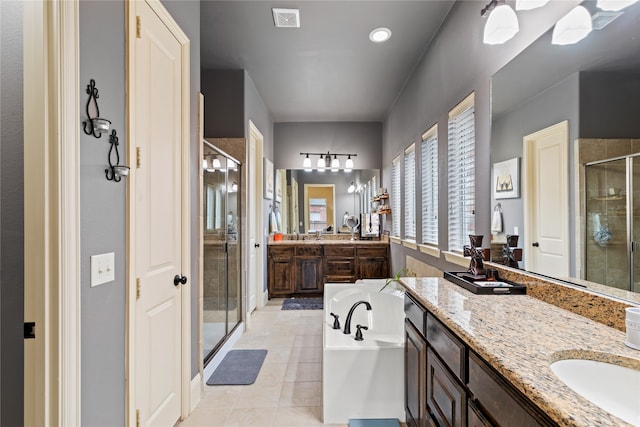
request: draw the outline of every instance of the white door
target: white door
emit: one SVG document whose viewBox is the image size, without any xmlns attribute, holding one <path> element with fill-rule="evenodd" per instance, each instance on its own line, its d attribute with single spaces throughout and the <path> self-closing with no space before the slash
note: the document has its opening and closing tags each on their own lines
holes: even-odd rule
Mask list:
<svg viewBox="0 0 640 427">
<path fill-rule="evenodd" d="M 130 235 L 134 240 L 134 268 L 138 293 L 135 303 L 135 403 L 139 425 L 172 426 L 180 419 L 182 407 L 182 346 L 183 298 L 188 298 L 188 289 L 179 281 L 189 268 L 183 258 L 188 233 L 182 232 L 185 221 L 183 175 L 184 108 L 183 103 L 183 67 L 182 44 L 168 26 L 146 2 L 134 2 L 139 22 L 140 33 L 136 41 L 134 57 L 130 60 L 135 61 L 133 107 L 134 143 L 138 151 L 139 166 L 132 171 L 134 175 L 135 214 L 131 224 Z"/>
<path fill-rule="evenodd" d="M 249 223 L 248 227 L 249 233 L 249 253 L 247 291 L 248 299 L 247 314 L 250 314 L 258 305 L 258 301 L 262 302 L 263 286 L 263 259 L 261 230 L 262 226 L 262 150 L 263 136 L 251 121 L 249 123 L 249 138 L 248 143 L 249 147 L 248 160 L 248 207 L 247 216 Z M 249 323 L 250 316 L 244 317 Z"/>
<path fill-rule="evenodd" d="M 567 277 L 569 273 L 569 208 L 568 185 L 568 122 L 565 121 L 524 137 L 524 204 L 525 238 L 524 253 L 525 269 L 555 277 Z"/>
</svg>

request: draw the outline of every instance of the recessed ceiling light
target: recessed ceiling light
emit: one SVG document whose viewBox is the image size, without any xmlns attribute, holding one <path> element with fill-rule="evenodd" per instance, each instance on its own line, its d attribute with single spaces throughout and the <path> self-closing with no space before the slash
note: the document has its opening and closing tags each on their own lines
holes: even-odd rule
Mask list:
<svg viewBox="0 0 640 427">
<path fill-rule="evenodd" d="M 373 30 L 369 35 L 370 40 L 373 42 L 377 43 L 381 43 L 386 41 L 390 38 L 392 33 L 389 29 L 384 27 L 380 27 Z"/>
</svg>

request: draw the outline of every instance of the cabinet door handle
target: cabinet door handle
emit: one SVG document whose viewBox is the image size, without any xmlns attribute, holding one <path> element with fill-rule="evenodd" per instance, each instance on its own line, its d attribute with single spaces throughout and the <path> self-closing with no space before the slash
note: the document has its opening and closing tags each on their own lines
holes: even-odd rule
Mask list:
<svg viewBox="0 0 640 427">
<path fill-rule="evenodd" d="M 255 243 L 254 246 L 255 248 L 259 248 L 260 246 L 260 244 L 259 243 Z"/>
<path fill-rule="evenodd" d="M 534 247 L 539 247 L 539 242 L 533 242 L 532 245 Z"/>
</svg>

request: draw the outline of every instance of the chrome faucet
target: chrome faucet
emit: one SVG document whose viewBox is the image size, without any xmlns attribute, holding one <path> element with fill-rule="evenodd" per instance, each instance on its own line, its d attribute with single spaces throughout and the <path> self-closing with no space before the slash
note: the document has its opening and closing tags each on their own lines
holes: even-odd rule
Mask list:
<svg viewBox="0 0 640 427">
<path fill-rule="evenodd" d="M 350 309 L 346 318 L 343 333 L 345 334 L 349 334 L 351 333 L 350 326 L 353 313 L 357 307 L 361 304 L 365 304 L 367 310 L 369 311 L 371 310 L 371 306 L 369 302 L 362 300 L 357 302 L 350 308 Z"/>
</svg>

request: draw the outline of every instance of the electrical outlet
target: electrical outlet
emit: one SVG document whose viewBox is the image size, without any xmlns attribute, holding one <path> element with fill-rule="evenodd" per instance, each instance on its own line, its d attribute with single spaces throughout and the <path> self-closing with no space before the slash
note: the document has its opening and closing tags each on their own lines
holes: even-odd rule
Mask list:
<svg viewBox="0 0 640 427">
<path fill-rule="evenodd" d="M 103 254 L 91 256 L 91 287 L 92 287 L 107 283 L 115 280 L 115 254 L 112 252 Z"/>
</svg>

